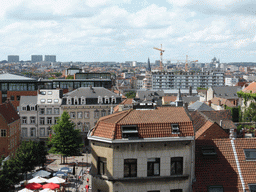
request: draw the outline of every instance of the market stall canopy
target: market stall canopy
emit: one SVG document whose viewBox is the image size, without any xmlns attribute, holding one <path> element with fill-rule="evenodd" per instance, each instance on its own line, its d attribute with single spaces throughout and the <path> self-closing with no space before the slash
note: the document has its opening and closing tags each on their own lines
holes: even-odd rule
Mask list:
<svg viewBox="0 0 256 192">
<path fill-rule="evenodd" d="M 38 176 L 34 177 L 34 178 L 29 180 L 28 183 L 43 183 L 48 182 L 46 181 L 48 180 L 41 177 Z"/>
<path fill-rule="evenodd" d="M 25 186 L 27 189 L 30 189 L 34 190 L 42 188 L 42 185 L 38 183 L 31 183 Z"/>
<path fill-rule="evenodd" d="M 53 183 L 49 183 L 42 186 L 43 190 L 44 189 L 48 188 L 53 190 L 61 187 L 60 186 L 60 185 Z"/>
<path fill-rule="evenodd" d="M 42 177 L 46 177 L 50 176 L 51 173 L 47 171 L 43 170 L 41 170 L 31 175 L 34 177 L 38 176 Z"/>
<path fill-rule="evenodd" d="M 63 179 L 58 177 L 54 177 L 50 179 L 46 182 L 51 183 L 55 183 L 60 184 L 58 183 L 63 183 L 66 181 Z"/>
</svg>

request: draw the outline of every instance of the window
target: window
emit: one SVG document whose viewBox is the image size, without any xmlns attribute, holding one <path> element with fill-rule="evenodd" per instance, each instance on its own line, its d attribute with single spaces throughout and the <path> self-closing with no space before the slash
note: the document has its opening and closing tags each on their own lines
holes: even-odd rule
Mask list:
<svg viewBox="0 0 256 192">
<path fill-rule="evenodd" d="M 245 153 L 246 160 L 256 160 L 256 149 L 244 149 L 244 153 Z"/>
<path fill-rule="evenodd" d="M 79 118 L 79 119 L 83 118 L 83 112 L 78 112 L 77 114 L 77 118 Z"/>
<path fill-rule="evenodd" d="M 107 159 L 103 157 L 98 157 L 98 174 L 101 175 L 106 175 L 107 165 Z"/>
<path fill-rule="evenodd" d="M 22 137 L 27 137 L 28 135 L 28 129 L 26 128 L 21 128 L 21 131 Z"/>
<path fill-rule="evenodd" d="M 46 100 L 45 99 L 41 99 L 40 101 L 41 103 L 45 103 Z"/>
<path fill-rule="evenodd" d="M 30 131 L 30 136 L 32 137 L 36 137 L 36 129 L 35 128 L 31 128 Z"/>
<path fill-rule="evenodd" d="M 98 96 L 98 102 L 100 105 L 103 101 L 101 96 Z"/>
<path fill-rule="evenodd" d="M 48 137 L 51 133 L 51 128 L 49 126 L 47 129 L 47 135 Z"/>
<path fill-rule="evenodd" d="M 47 117 L 47 124 L 50 125 L 52 124 L 52 117 Z"/>
<path fill-rule="evenodd" d="M 172 134 L 180 134 L 179 129 L 179 128 L 178 124 L 172 124 Z"/>
<path fill-rule="evenodd" d="M 183 173 L 183 157 L 175 157 L 171 158 L 171 175 L 182 175 Z"/>
<path fill-rule="evenodd" d="M 44 117 L 40 117 L 40 125 L 44 125 L 45 123 L 45 118 Z"/>
<path fill-rule="evenodd" d="M 35 124 L 36 122 L 35 123 L 36 117 L 30 117 L 30 124 Z"/>
<path fill-rule="evenodd" d="M 97 109 L 94 113 L 94 118 L 99 118 L 99 111 Z"/>
<path fill-rule="evenodd" d="M 84 97 L 82 97 L 81 100 L 81 105 L 87 104 L 86 103 L 86 101 Z"/>
<path fill-rule="evenodd" d="M 48 91 L 48 95 L 52 95 L 52 91 Z"/>
<path fill-rule="evenodd" d="M 169 191 L 171 192 L 182 192 L 182 189 L 173 189 L 171 190 Z"/>
<path fill-rule="evenodd" d="M 34 111 L 35 109 L 34 105 L 33 107 L 32 105 L 30 108 L 31 111 Z"/>
<path fill-rule="evenodd" d="M 160 174 L 160 158 L 148 158 L 147 161 L 147 176 L 159 176 Z"/>
<path fill-rule="evenodd" d="M 27 107 L 22 107 L 22 110 L 25 111 L 26 111 Z"/>
<path fill-rule="evenodd" d="M 41 96 L 42 95 L 46 95 L 46 91 L 40 91 Z"/>
<path fill-rule="evenodd" d="M 124 159 L 124 177 L 137 177 L 137 159 Z"/>
<path fill-rule="evenodd" d="M 22 124 L 27 124 L 27 117 L 22 117 Z"/>
<path fill-rule="evenodd" d="M 39 111 L 39 113 L 40 115 L 45 114 L 45 109 L 44 108 L 40 108 Z"/>
<path fill-rule="evenodd" d="M 52 103 L 52 99 L 47 99 L 47 103 Z"/>
<path fill-rule="evenodd" d="M 54 114 L 59 115 L 59 108 L 54 108 Z"/>
<path fill-rule="evenodd" d="M 46 109 L 47 113 L 48 114 L 52 114 L 52 108 L 48 108 Z"/>
<path fill-rule="evenodd" d="M 11 100 L 13 101 L 15 99 L 14 96 L 11 96 Z"/>
<path fill-rule="evenodd" d="M 201 149 L 203 156 L 213 156 L 217 155 L 216 151 L 214 147 L 215 146 L 203 146 Z"/>
<path fill-rule="evenodd" d="M 57 124 L 58 117 L 54 117 L 54 124 Z"/>
<path fill-rule="evenodd" d="M 104 109 L 102 112 L 101 110 L 101 114 L 102 118 L 104 116 L 106 116 L 106 111 Z"/>
<path fill-rule="evenodd" d="M 40 128 L 40 136 L 43 137 L 45 136 L 45 128 Z"/>
<path fill-rule="evenodd" d="M 88 121 L 86 124 L 85 122 L 84 131 L 82 132 L 88 132 L 90 128 L 90 123 Z"/>
<path fill-rule="evenodd" d="M 75 117 L 75 112 L 70 112 L 70 118 L 74 119 Z"/>
<path fill-rule="evenodd" d="M 54 99 L 54 103 L 58 103 L 59 101 L 59 99 Z"/>
<path fill-rule="evenodd" d="M 127 126 L 122 126 L 122 138 L 138 138 L 138 133 L 137 126 L 135 125 L 129 125 Z"/>
<path fill-rule="evenodd" d="M 85 118 L 90 118 L 89 113 L 89 111 L 85 111 L 84 114 Z"/>
<path fill-rule="evenodd" d="M 223 192 L 224 191 L 222 186 L 209 186 L 208 188 L 208 192 Z"/>
<path fill-rule="evenodd" d="M 77 124 L 77 129 L 81 131 L 82 133 L 83 127 L 83 123 L 79 122 Z"/>
<path fill-rule="evenodd" d="M 7 135 L 7 130 L 3 129 L 1 131 L 1 137 L 6 137 Z"/>
</svg>

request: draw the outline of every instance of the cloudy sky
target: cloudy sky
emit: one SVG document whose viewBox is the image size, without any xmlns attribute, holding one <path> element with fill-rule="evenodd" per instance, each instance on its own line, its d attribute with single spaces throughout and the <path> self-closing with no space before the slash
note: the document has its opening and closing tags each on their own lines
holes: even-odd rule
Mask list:
<svg viewBox="0 0 256 192">
<path fill-rule="evenodd" d="M 20 55 L 20 60 L 30 60 L 31 55 L 45 55 L 52 54 L 57 55 L 57 61 L 115 61 L 119 62 L 130 61 L 147 61 L 148 56 L 153 61 L 159 59 L 159 51 L 152 49 L 163 44 L 164 52 L 163 59 L 172 61 L 185 60 L 187 54 L 190 60 L 199 60 L 199 62 L 209 62 L 215 55 L 222 62 L 256 62 L 256 0 L 250 0 L 139 0 L 15 0 L 0 0 L 0 60 L 6 60 L 8 55 Z"/>
</svg>

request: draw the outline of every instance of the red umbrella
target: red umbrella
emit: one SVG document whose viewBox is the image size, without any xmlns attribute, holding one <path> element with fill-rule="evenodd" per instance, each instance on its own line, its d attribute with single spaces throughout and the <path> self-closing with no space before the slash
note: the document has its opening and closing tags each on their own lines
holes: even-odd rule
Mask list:
<svg viewBox="0 0 256 192">
<path fill-rule="evenodd" d="M 43 189 L 48 188 L 52 189 L 53 190 L 61 187 L 60 186 L 60 185 L 53 183 L 49 183 L 42 186 Z"/>
<path fill-rule="evenodd" d="M 42 185 L 38 183 L 29 183 L 31 184 L 27 184 L 25 187 L 28 189 L 34 190 L 39 189 L 43 186 Z"/>
</svg>

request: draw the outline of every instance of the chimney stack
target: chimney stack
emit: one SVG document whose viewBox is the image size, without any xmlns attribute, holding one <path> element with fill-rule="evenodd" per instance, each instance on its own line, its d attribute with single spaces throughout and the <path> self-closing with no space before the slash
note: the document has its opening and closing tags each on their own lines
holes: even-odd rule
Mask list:
<svg viewBox="0 0 256 192">
<path fill-rule="evenodd" d="M 209 99 L 208 104 L 211 108 L 211 105 L 212 101 L 210 100 Z"/>
</svg>

